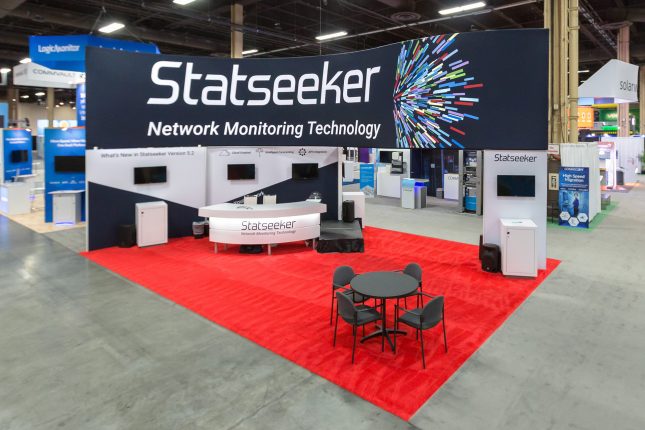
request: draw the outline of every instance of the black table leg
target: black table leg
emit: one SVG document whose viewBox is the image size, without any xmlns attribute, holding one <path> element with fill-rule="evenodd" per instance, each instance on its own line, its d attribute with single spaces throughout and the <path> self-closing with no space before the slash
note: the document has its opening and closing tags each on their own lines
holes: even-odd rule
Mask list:
<svg viewBox="0 0 645 430">
<path fill-rule="evenodd" d="M 382 351 L 383 353 L 385 340 L 386 338 L 393 352 L 395 352 L 395 348 L 394 344 L 389 335 L 391 333 L 395 333 L 404 335 L 408 334 L 405 331 L 392 329 L 387 328 L 386 323 L 386 303 L 385 299 L 382 299 L 382 325 L 380 326 L 377 325 L 377 330 L 361 338 L 361 343 L 373 338 L 380 336 L 382 337 Z"/>
</svg>

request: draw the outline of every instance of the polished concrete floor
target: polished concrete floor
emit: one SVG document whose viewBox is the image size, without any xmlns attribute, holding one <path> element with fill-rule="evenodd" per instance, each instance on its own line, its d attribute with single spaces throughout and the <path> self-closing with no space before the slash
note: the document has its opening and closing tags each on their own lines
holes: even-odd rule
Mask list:
<svg viewBox="0 0 645 430">
<path fill-rule="evenodd" d="M 611 196 L 619 205 L 593 232 L 548 229 L 549 255 L 564 262 L 509 319 L 407 423 L 254 344 L 76 255 L 82 236 L 39 235 L 0 216 L 0 429 L 343 429 L 583 429 L 642 430 L 645 426 L 645 269 L 641 247 L 645 242 L 645 186 L 628 193 Z M 368 205 L 367 224 L 476 244 L 481 227 L 481 218 L 455 214 L 448 210 L 405 210 L 384 199 Z"/>
</svg>

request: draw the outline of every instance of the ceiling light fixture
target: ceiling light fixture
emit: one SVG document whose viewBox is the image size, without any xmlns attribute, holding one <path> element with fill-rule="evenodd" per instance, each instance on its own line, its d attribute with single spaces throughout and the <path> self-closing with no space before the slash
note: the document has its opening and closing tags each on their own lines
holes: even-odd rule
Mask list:
<svg viewBox="0 0 645 430">
<path fill-rule="evenodd" d="M 40 97 L 45 95 L 47 93 L 43 92 L 38 92 L 34 94 L 36 95 L 34 96 Z"/>
<path fill-rule="evenodd" d="M 11 72 L 11 70 L 12 69 L 4 67 L 6 68 L 0 68 L 0 72 L 1 74 L 5 74 Z"/>
<path fill-rule="evenodd" d="M 30 63 L 31 61 L 32 60 L 28 57 L 24 58 L 19 61 L 19 63 L 24 64 Z"/>
<path fill-rule="evenodd" d="M 323 41 L 340 37 L 346 36 L 348 33 L 345 31 L 340 31 L 332 33 L 316 36 L 315 38 L 319 41 Z"/>
<path fill-rule="evenodd" d="M 258 49 L 248 49 L 250 50 L 246 50 L 242 51 L 242 55 L 247 55 L 254 54 L 259 52 Z"/>
<path fill-rule="evenodd" d="M 584 70 L 579 70 L 578 73 L 588 73 L 591 71 L 587 69 Z"/>
<path fill-rule="evenodd" d="M 474 3 L 468 4 L 447 9 L 440 10 L 437 12 L 441 15 L 451 15 L 475 9 L 482 8 L 486 6 L 486 2 L 476 2 Z"/>
<path fill-rule="evenodd" d="M 121 29 L 125 27 L 125 25 L 121 23 L 115 22 L 110 24 L 109 24 L 98 29 L 100 30 L 97 31 L 108 34 Z"/>
<path fill-rule="evenodd" d="M 25 99 L 29 98 L 29 95 L 24 95 L 20 96 L 20 98 Z"/>
<path fill-rule="evenodd" d="M 173 0 L 173 3 L 180 5 L 186 5 L 191 3 L 195 1 L 196 0 Z"/>
</svg>

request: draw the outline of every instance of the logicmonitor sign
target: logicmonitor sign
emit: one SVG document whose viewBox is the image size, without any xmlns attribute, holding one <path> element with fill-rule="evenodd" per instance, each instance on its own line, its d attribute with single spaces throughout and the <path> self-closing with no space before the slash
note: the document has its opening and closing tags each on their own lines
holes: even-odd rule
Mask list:
<svg viewBox="0 0 645 430">
<path fill-rule="evenodd" d="M 547 94 L 548 34 L 546 30 L 532 29 L 439 35 L 352 53 L 316 57 L 228 59 L 141 54 L 89 48 L 87 52 L 87 107 L 88 147 L 108 148 L 195 145 L 218 146 L 342 146 L 390 148 L 547 149 Z"/>
</svg>

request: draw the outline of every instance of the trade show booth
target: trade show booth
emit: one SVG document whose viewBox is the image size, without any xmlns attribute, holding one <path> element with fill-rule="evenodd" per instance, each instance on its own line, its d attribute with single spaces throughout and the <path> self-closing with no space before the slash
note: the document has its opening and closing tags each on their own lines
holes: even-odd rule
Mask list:
<svg viewBox="0 0 645 430">
<path fill-rule="evenodd" d="M 116 245 L 119 227 L 135 224 L 135 204 L 159 201 L 167 204 L 167 237 L 191 236 L 192 223 L 208 217 L 212 242 L 227 244 L 271 245 L 299 238 L 311 242 L 325 231 L 325 223 L 365 218 L 364 196 L 370 193 L 402 199 L 402 207 L 423 207 L 430 180 L 411 177 L 411 149 L 491 150 L 490 183 L 484 186 L 490 212 L 484 222 L 484 241 L 500 244 L 500 219 L 530 218 L 535 224 L 535 267 L 545 268 L 545 198 L 539 172 L 546 160 L 546 85 L 547 33 L 543 29 L 435 36 L 345 55 L 282 59 L 221 59 L 140 54 L 87 48 L 87 182 L 88 248 L 92 250 Z M 497 194 L 496 181 L 503 177 L 514 191 L 522 165 L 529 162 L 534 194 L 523 196 Z M 441 172 L 442 190 L 449 199 L 463 198 L 458 172 Z M 359 180 L 362 196 L 342 195 L 342 181 Z M 528 106 L 531 122 L 514 121 L 517 104 Z M 351 160 L 341 154 L 339 147 L 353 148 Z M 501 53 L 510 50 L 518 53 L 513 62 Z M 374 159 L 360 150 L 376 147 Z M 525 88 L 521 95 L 507 89 L 514 86 Z M 476 189 L 468 195 L 483 202 Z M 477 163 L 465 163 L 466 168 L 475 168 Z M 523 85 L 528 75 L 533 85 Z M 251 236 L 244 230 L 255 226 Z M 481 170 L 472 176 L 481 180 Z M 532 46 L 530 52 L 517 47 Z M 356 159 L 364 158 L 356 169 Z M 302 216 L 308 220 L 287 219 Z"/>
</svg>

